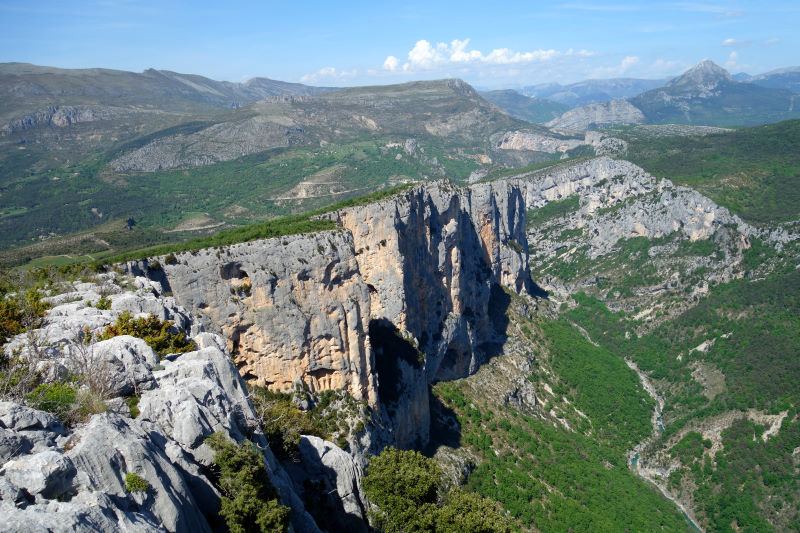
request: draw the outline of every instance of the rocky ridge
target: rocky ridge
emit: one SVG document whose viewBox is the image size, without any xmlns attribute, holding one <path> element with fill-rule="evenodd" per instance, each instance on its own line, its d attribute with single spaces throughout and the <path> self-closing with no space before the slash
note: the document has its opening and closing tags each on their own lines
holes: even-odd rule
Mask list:
<svg viewBox="0 0 800 533">
<path fill-rule="evenodd" d="M 507 132 L 500 140 L 496 142 L 496 149 L 501 150 L 524 150 L 537 151 L 549 153 L 563 153 L 584 144 L 580 139 L 559 139 L 552 137 L 539 134 L 515 131 L 513 132 Z"/>
<path fill-rule="evenodd" d="M 585 131 L 594 127 L 606 127 L 618 125 L 640 124 L 646 122 L 645 116 L 640 109 L 624 99 L 617 99 L 606 102 L 591 104 L 578 108 L 569 110 L 559 117 L 546 123 L 546 126 L 557 131 L 574 132 Z"/>
</svg>

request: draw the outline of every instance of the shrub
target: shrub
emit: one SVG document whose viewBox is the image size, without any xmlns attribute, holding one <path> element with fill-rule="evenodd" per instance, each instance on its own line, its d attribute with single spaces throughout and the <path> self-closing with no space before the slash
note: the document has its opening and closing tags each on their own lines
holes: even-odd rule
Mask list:
<svg viewBox="0 0 800 533">
<path fill-rule="evenodd" d="M 144 479 L 135 473 L 130 472 L 125 474 L 126 492 L 145 492 L 150 488 L 149 482 Z"/>
<path fill-rule="evenodd" d="M 46 313 L 50 306 L 47 302 L 42 301 L 43 295 L 39 290 L 34 288 L 26 291 L 16 298 L 0 300 L 0 343 L 6 343 L 9 337 L 23 332 L 27 329 L 37 327 L 40 320 Z"/>
<path fill-rule="evenodd" d="M 169 321 L 161 321 L 152 314 L 145 318 L 138 318 L 134 319 L 130 313 L 126 311 L 119 316 L 116 323 L 108 326 L 100 336 L 101 341 L 121 335 L 129 335 L 141 338 L 161 356 L 171 353 L 183 353 L 192 351 L 196 349 L 195 344 L 185 337 L 184 333 L 172 331 L 173 323 Z"/>
<path fill-rule="evenodd" d="M 103 400 L 103 396 L 91 391 L 79 390 L 77 394 L 76 402 L 72 415 L 66 420 L 69 423 L 88 420 L 94 414 L 103 413 L 107 411 L 107 407 Z"/>
<path fill-rule="evenodd" d="M 133 396 L 126 399 L 126 403 L 129 409 L 131 417 L 135 419 L 139 416 L 140 412 L 138 408 L 138 404 L 140 399 L 136 396 Z"/>
<path fill-rule="evenodd" d="M 28 403 L 33 408 L 51 413 L 60 419 L 65 421 L 71 418 L 72 411 L 77 398 L 77 391 L 72 385 L 60 383 L 51 383 L 38 385 L 27 397 Z"/>
<path fill-rule="evenodd" d="M 278 494 L 268 478 L 261 455 L 253 443 L 246 441 L 238 445 L 228 440 L 224 433 L 218 432 L 207 438 L 205 442 L 215 453 L 214 461 L 220 472 L 219 487 L 223 495 L 220 515 L 224 518 L 231 533 L 247 533 L 254 532 L 263 533 L 282 532 L 287 530 L 289 522 L 289 508 L 281 505 L 278 501 Z"/>
<path fill-rule="evenodd" d="M 23 315 L 17 300 L 2 300 L 0 303 L 0 342 L 5 343 L 12 336 L 24 332 L 23 321 Z"/>
<path fill-rule="evenodd" d="M 100 310 L 109 310 L 111 307 L 111 300 L 105 296 L 102 296 L 97 302 L 95 305 L 96 308 Z"/>
<path fill-rule="evenodd" d="M 165 258 L 165 264 L 170 265 L 174 265 L 178 263 L 178 261 L 174 253 L 169 253 Z"/>
<path fill-rule="evenodd" d="M 314 421 L 308 413 L 302 411 L 295 406 L 289 395 L 270 391 L 262 387 L 251 387 L 251 400 L 261 422 L 262 428 L 271 448 L 276 454 L 285 459 L 292 458 L 296 454 L 302 434 L 313 435 L 328 439 L 329 435 Z"/>
<path fill-rule="evenodd" d="M 500 514 L 495 503 L 478 495 L 458 489 L 442 494 L 443 474 L 437 463 L 415 451 L 401 451 L 390 447 L 371 459 L 363 483 L 363 489 L 369 500 L 378 506 L 378 510 L 369 516 L 377 528 L 388 533 L 415 532 L 455 533 L 463 531 L 474 533 L 509 533 L 511 529 L 509 522 Z"/>
</svg>

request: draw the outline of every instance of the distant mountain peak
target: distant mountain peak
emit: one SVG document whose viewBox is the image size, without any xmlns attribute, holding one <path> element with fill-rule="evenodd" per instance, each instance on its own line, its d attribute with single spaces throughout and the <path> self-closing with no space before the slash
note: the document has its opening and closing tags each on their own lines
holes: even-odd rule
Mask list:
<svg viewBox="0 0 800 533">
<path fill-rule="evenodd" d="M 712 89 L 717 86 L 720 82 L 727 81 L 734 81 L 729 72 L 710 60 L 703 60 L 680 76 L 671 81 L 667 86 L 674 87 L 695 87 L 705 89 Z"/>
</svg>

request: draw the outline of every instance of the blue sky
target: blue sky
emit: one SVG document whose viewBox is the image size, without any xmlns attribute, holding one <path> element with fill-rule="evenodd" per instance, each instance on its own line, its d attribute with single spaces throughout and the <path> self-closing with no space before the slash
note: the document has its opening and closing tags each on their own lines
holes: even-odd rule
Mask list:
<svg viewBox="0 0 800 533">
<path fill-rule="evenodd" d="M 17 61 L 68 68 L 100 67 L 139 71 L 150 67 L 204 75 L 217 80 L 242 81 L 256 76 L 321 85 L 353 85 L 393 83 L 415 79 L 460 77 L 480 87 L 515 87 L 551 81 L 567 83 L 589 78 L 632 77 L 659 78 L 677 75 L 702 59 L 710 59 L 734 72 L 760 73 L 780 67 L 800 65 L 800 2 L 793 1 L 723 2 L 584 2 L 579 1 L 427 2 L 247 2 L 99 0 L 85 2 L 38 0 L 0 0 L 0 62 Z"/>
</svg>

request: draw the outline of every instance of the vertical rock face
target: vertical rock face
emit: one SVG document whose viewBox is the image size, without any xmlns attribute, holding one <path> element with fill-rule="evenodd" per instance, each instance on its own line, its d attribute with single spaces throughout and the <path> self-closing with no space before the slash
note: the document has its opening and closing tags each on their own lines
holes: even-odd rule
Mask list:
<svg viewBox="0 0 800 533">
<path fill-rule="evenodd" d="M 328 231 L 310 235 L 294 236 L 236 245 L 220 250 L 211 249 L 177 255 L 177 264 L 163 266 L 167 282 L 177 298 L 223 334 L 243 377 L 255 383 L 276 390 L 286 390 L 300 378 L 314 391 L 345 388 L 355 397 L 375 402 L 375 390 L 366 331 L 370 313 L 369 289 L 359 275 L 350 235 L 341 231 Z"/>
<path fill-rule="evenodd" d="M 416 186 L 390 199 L 329 214 L 344 230 L 279 238 L 177 255 L 177 263 L 164 266 L 164 285 L 183 306 L 202 316 L 207 328 L 219 330 L 225 337 L 244 378 L 276 390 L 287 390 L 299 378 L 312 390 L 347 389 L 354 397 L 367 399 L 372 406 L 386 407 L 395 429 L 394 442 L 401 447 L 427 441 L 428 433 L 428 385 L 435 380 L 467 376 L 485 359 L 496 333 L 490 318 L 490 307 L 497 303 L 495 284 L 522 291 L 527 278 L 527 247 L 525 237 L 525 202 L 519 186 L 502 181 L 460 189 L 444 181 Z"/>
<path fill-rule="evenodd" d="M 490 336 L 487 308 L 492 284 L 502 284 L 519 291 L 525 283 L 527 254 L 525 247 L 524 201 L 518 188 L 502 182 L 459 189 L 445 181 L 418 187 L 397 198 L 366 206 L 344 210 L 334 214 L 337 221 L 352 234 L 360 273 L 372 292 L 371 306 L 373 319 L 385 319 L 414 339 L 415 343 L 428 357 L 426 362 L 428 381 L 436 380 L 444 356 L 449 352 L 473 359 L 456 375 L 465 375 L 475 369 L 475 347 Z"/>
<path fill-rule="evenodd" d="M 489 317 L 493 284 L 502 284 L 519 291 L 527 279 L 527 255 L 524 217 L 525 209 L 521 190 L 504 182 L 478 185 L 468 189 L 457 188 L 446 181 L 418 186 L 391 200 L 340 211 L 333 215 L 339 224 L 351 233 L 361 274 L 371 290 L 372 327 L 371 332 L 382 398 L 394 420 L 396 444 L 400 446 L 413 446 L 416 440 L 427 442 L 429 422 L 428 387 L 433 381 L 466 376 L 475 371 L 487 356 L 486 344 L 496 335 Z M 397 352 L 403 349 L 382 338 L 391 334 L 407 337 L 409 344 L 425 354 L 424 361 L 418 356 L 398 357 Z"/>
</svg>

